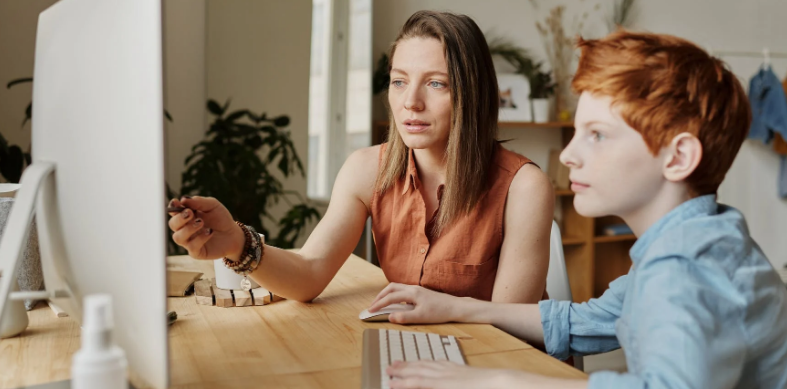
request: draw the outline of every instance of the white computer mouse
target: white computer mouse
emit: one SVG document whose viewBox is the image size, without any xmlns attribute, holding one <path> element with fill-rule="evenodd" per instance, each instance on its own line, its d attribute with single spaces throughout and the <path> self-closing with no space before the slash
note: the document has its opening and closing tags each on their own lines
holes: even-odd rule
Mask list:
<svg viewBox="0 0 787 389">
<path fill-rule="evenodd" d="M 385 307 L 377 311 L 378 312 L 371 313 L 366 309 L 362 311 L 359 315 L 359 319 L 366 322 L 379 322 L 388 321 L 388 317 L 391 313 L 398 312 L 414 310 L 415 306 L 411 304 L 403 304 L 397 303 Z"/>
</svg>

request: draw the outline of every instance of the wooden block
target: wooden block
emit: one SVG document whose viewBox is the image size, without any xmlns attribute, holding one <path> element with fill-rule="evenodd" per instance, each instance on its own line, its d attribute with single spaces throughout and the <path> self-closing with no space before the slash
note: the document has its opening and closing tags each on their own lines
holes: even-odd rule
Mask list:
<svg viewBox="0 0 787 389">
<path fill-rule="evenodd" d="M 252 289 L 251 292 L 253 296 L 253 301 L 255 305 L 259 306 L 269 304 L 271 301 L 271 293 L 267 289 L 259 287 L 261 288 Z"/>
<path fill-rule="evenodd" d="M 215 305 L 214 297 L 212 290 L 212 284 L 211 280 L 204 279 L 194 282 L 194 292 L 197 304 L 206 305 Z"/>
<path fill-rule="evenodd" d="M 194 283 L 204 274 L 200 272 L 198 272 L 167 270 L 167 297 L 180 297 L 185 296 Z"/>
<path fill-rule="evenodd" d="M 244 306 L 252 306 L 252 298 L 251 294 L 247 291 L 239 290 L 233 290 L 235 301 L 235 306 L 239 307 Z"/>
<path fill-rule="evenodd" d="M 211 286 L 213 290 L 216 306 L 221 307 L 231 307 L 235 306 L 232 293 L 230 290 L 226 290 L 218 288 L 215 283 L 215 279 L 211 279 Z"/>
</svg>

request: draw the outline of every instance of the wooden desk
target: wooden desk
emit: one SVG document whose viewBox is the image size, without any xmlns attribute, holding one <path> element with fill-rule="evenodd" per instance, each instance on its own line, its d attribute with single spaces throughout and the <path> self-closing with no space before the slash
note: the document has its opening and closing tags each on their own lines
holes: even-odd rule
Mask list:
<svg viewBox="0 0 787 389">
<path fill-rule="evenodd" d="M 583 373 L 551 357 L 523 342 L 489 325 L 463 324 L 422 325 L 403 326 L 387 323 L 363 323 L 357 316 L 387 283 L 381 270 L 357 257 L 351 257 L 323 293 L 310 304 L 286 300 L 264 306 L 224 308 L 196 304 L 194 297 L 168 298 L 168 306 L 178 313 L 178 320 L 169 329 L 171 387 L 184 389 L 211 388 L 361 388 L 362 331 L 366 328 L 384 328 L 441 333 L 457 336 L 470 365 L 475 366 L 518 369 L 561 377 L 586 377 Z M 0 341 L 0 389 L 68 379 L 72 354 L 80 348 L 79 328 L 71 318 L 56 318 L 49 308 L 42 304 L 29 313 L 30 325 L 21 336 Z M 197 261 L 187 257 L 169 257 L 168 264 L 169 269 L 202 271 L 207 279 L 213 276 L 212 262 Z"/>
</svg>

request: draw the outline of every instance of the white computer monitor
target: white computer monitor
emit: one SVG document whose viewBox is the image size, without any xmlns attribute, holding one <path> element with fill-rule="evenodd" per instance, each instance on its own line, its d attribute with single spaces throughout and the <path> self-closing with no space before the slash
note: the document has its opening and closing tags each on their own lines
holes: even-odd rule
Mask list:
<svg viewBox="0 0 787 389">
<path fill-rule="evenodd" d="M 0 271 L 5 275 L 14 274 L 32 215 L 36 217 L 47 294 L 76 320 L 81 320 L 81 302 L 85 295 L 96 293 L 112 294 L 115 320 L 114 339 L 126 352 L 130 370 L 156 389 L 168 386 L 168 359 L 166 305 L 166 228 L 164 158 L 162 64 L 162 12 L 160 0 L 61 0 L 40 14 L 37 33 L 33 90 L 32 143 L 33 164 L 26 169 L 0 247 Z M 0 313 L 10 293 L 10 277 L 0 277 Z"/>
</svg>

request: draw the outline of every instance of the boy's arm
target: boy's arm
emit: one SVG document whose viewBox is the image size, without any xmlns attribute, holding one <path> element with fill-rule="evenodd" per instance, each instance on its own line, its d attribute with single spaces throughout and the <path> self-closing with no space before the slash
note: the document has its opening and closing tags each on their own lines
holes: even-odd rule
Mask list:
<svg viewBox="0 0 787 389">
<path fill-rule="evenodd" d="M 735 386 L 741 375 L 746 355 L 746 347 L 741 308 L 742 301 L 734 286 L 718 269 L 710 269 L 696 262 L 683 258 L 670 257 L 644 263 L 635 273 L 637 288 L 632 294 L 632 312 L 620 322 L 621 341 L 626 347 L 626 353 L 629 370 L 637 373 L 620 374 L 611 372 L 601 372 L 590 375 L 589 388 L 670 388 L 674 387 L 709 388 L 730 388 Z"/>
<path fill-rule="evenodd" d="M 609 288 L 601 297 L 581 304 L 564 301 L 548 300 L 535 304 L 500 304 L 474 300 L 464 302 L 455 321 L 491 324 L 532 344 L 544 345 L 549 354 L 560 359 L 566 359 L 571 354 L 594 354 L 619 348 L 614 329 L 614 322 L 619 318 L 629 275 L 624 275 L 611 283 Z"/>
<path fill-rule="evenodd" d="M 615 336 L 614 323 L 619 318 L 629 276 L 625 275 L 612 282 L 609 289 L 599 298 L 580 304 L 563 301 L 546 300 L 536 304 L 495 303 L 467 298 L 461 298 L 429 290 L 419 286 L 392 283 L 382 290 L 369 307 L 370 313 L 392 304 L 405 302 L 415 306 L 412 310 L 393 313 L 388 318 L 389 322 L 398 324 L 423 323 L 465 322 L 491 324 L 532 344 L 544 345 L 549 354 L 561 359 L 567 359 L 570 354 L 592 354 L 616 349 L 620 346 Z"/>
</svg>

